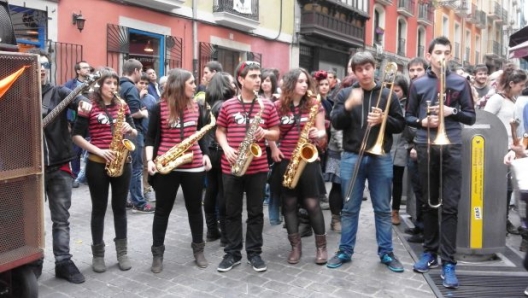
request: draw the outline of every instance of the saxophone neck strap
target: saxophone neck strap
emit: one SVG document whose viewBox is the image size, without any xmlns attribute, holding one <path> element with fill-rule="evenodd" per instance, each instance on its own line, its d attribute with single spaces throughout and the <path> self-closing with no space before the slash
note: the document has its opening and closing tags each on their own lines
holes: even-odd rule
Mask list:
<svg viewBox="0 0 528 298">
<path fill-rule="evenodd" d="M 257 98 L 255 96 L 252 101 L 248 113 L 246 110 L 245 104 L 241 95 L 239 97 L 240 104 L 241 103 L 245 118 L 246 132 L 249 128 L 250 122 L 250 117 L 252 114 L 255 103 Z"/>
<path fill-rule="evenodd" d="M 104 102 L 102 103 L 104 111 L 107 116 L 109 120 L 109 124 L 111 129 L 112 135 L 114 132 L 114 120 L 112 116 L 109 112 L 105 103 Z"/>
<path fill-rule="evenodd" d="M 181 110 L 179 114 L 180 120 L 179 118 L 180 126 L 180 141 L 181 143 L 184 139 L 184 110 Z"/>
<path fill-rule="evenodd" d="M 295 108 L 296 108 L 292 102 L 290 105 L 290 109 L 293 115 L 294 119 L 294 126 L 298 127 L 297 128 L 297 131 L 300 132 L 300 125 L 302 112 L 301 109 L 300 104 L 297 106 L 298 110 L 296 114 Z M 288 133 L 291 129 L 291 127 L 289 131 L 288 129 Z"/>
</svg>

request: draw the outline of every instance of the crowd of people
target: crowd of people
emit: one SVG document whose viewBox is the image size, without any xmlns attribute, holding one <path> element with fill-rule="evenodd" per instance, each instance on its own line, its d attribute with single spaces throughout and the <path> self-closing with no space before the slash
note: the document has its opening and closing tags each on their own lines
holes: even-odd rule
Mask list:
<svg viewBox="0 0 528 298">
<path fill-rule="evenodd" d="M 348 76 L 339 80 L 335 71 L 318 70 L 311 73 L 299 67 L 282 74 L 253 61 L 241 61 L 233 74 L 224 72 L 221 64 L 214 60 L 206 64 L 199 85 L 190 71 L 174 68 L 158 81 L 155 69 L 144 70 L 142 63 L 131 58 L 123 64 L 121 78 L 110 68 L 98 69 L 101 75 L 92 91 L 79 96 L 52 127 L 45 130 L 49 145 L 60 142 L 67 151 L 47 147 L 50 159 L 46 169 L 46 191 L 50 201 L 57 277 L 76 283 L 84 282 L 84 278 L 72 261 L 69 251 L 69 210 L 72 189 L 82 183 L 88 183 L 92 204 L 91 220 L 93 267 L 94 272 L 105 272 L 104 219 L 108 202 L 110 184 L 118 263 L 121 270 L 130 270 L 131 263 L 127 255 L 127 207 L 137 212 L 154 214 L 152 226 L 152 273 L 162 272 L 166 230 L 177 193 L 181 186 L 188 216 L 196 265 L 201 268 L 209 266 L 204 254 L 208 242 L 219 240 L 225 254 L 216 270 L 226 272 L 241 263 L 243 248 L 254 271 L 261 272 L 268 268 L 261 256 L 263 243 L 264 205 L 268 205 L 270 225 L 284 225 L 291 250 L 285 262 L 296 265 L 302 258 L 302 237 L 314 234 L 316 257 L 314 262 L 332 269 L 351 261 L 356 243 L 359 215 L 366 188 L 373 206 L 379 259 L 392 272 L 404 272 L 404 267 L 393 251 L 392 226 L 401 224 L 400 210 L 405 169 L 416 198 L 416 216 L 412 219 L 414 227 L 406 229 L 409 242 L 423 243 L 424 252 L 412 268 L 420 274 L 441 265 L 443 285 L 448 288 L 459 288 L 455 258 L 457 233 L 458 203 L 461 199 L 462 151 L 462 124 L 471 125 L 476 122 L 476 109 L 483 109 L 498 116 L 508 130 L 510 152 L 504 152 L 506 165 L 527 155 L 524 147 L 511 137 L 510 119 L 520 119 L 519 136 L 528 131 L 528 96 L 526 72 L 509 64 L 500 71 L 489 75 L 486 65 L 477 65 L 469 70 L 449 68 L 452 44 L 446 37 L 437 37 L 430 44 L 425 58 L 418 57 L 410 60 L 404 73 L 391 73 L 389 78 L 376 75 L 377 62 L 369 52 L 356 52 L 348 63 Z M 90 65 L 83 60 L 75 66 L 77 76 L 62 88 L 49 85 L 49 56 L 40 51 L 44 102 L 51 108 L 89 76 Z M 118 177 L 109 176 L 105 168 L 118 157 L 111 144 L 116 137 L 129 138 L 135 146 Z M 329 257 L 327 250 L 326 227 L 322 206 L 327 202 L 331 213 L 330 230 L 341 234 L 337 252 Z M 528 222 L 524 217 L 519 228 L 507 220 L 507 233 L 522 235 L 521 251 L 528 251 Z M 433 145 L 440 122 L 444 125 L 449 144 Z M 383 155 L 369 152 L 380 134 L 382 138 Z M 160 156 L 174 160 L 175 166 L 163 172 Z M 246 234 L 244 238 L 242 217 L 244 198 L 247 211 Z M 443 203 L 439 210 L 430 205 L 442 195 Z M 510 205 L 513 187 L 510 182 L 505 204 Z M 441 75 L 446 89 L 440 90 Z M 328 196 L 325 183 L 331 184 Z M 205 193 L 195 185 L 204 185 Z M 517 203 L 524 203 L 524 194 Z M 49 90 L 53 93 L 50 105 Z"/>
</svg>

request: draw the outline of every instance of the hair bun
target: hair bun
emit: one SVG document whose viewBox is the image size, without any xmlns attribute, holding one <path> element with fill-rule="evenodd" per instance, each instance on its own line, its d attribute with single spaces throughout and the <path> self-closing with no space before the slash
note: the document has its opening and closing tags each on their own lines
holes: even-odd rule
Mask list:
<svg viewBox="0 0 528 298">
<path fill-rule="evenodd" d="M 321 70 L 317 71 L 314 75 L 314 79 L 318 81 L 324 80 L 327 79 L 327 72 L 323 70 Z"/>
</svg>

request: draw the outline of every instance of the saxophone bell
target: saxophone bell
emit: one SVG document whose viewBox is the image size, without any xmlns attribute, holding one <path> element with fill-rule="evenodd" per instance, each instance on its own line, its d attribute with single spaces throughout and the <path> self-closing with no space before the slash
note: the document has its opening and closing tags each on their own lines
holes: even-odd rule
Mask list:
<svg viewBox="0 0 528 298">
<path fill-rule="evenodd" d="M 123 146 L 129 151 L 134 151 L 136 147 L 135 146 L 135 145 L 131 140 L 127 139 L 123 139 L 122 142 Z"/>
</svg>

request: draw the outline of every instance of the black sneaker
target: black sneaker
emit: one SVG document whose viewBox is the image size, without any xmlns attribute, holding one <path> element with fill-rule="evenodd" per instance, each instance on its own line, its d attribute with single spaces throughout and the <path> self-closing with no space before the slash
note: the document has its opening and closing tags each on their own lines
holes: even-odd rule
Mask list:
<svg viewBox="0 0 528 298">
<path fill-rule="evenodd" d="M 404 233 L 411 235 L 415 235 L 423 233 L 422 232 L 422 230 L 418 228 L 414 227 L 415 228 L 405 228 Z"/>
<path fill-rule="evenodd" d="M 75 284 L 80 284 L 85 282 L 85 278 L 74 263 L 70 260 L 66 260 L 68 261 L 63 261 L 56 263 L 55 270 L 55 274 L 57 278 L 61 278 Z"/>
<path fill-rule="evenodd" d="M 250 257 L 248 261 L 248 263 L 252 265 L 254 270 L 258 272 L 262 272 L 267 270 L 267 267 L 265 263 L 260 256 L 261 255 L 255 255 L 251 257 Z"/>
<path fill-rule="evenodd" d="M 380 258 L 382 263 L 386 265 L 391 271 L 400 273 L 404 271 L 404 268 L 400 261 L 396 258 L 393 252 L 391 252 L 384 255 Z"/>
<path fill-rule="evenodd" d="M 226 254 L 221 262 L 217 268 L 217 271 L 222 272 L 226 272 L 230 270 L 235 266 L 241 264 L 240 258 L 235 258 L 235 256 L 228 254 Z"/>
<path fill-rule="evenodd" d="M 408 242 L 413 243 L 423 243 L 424 241 L 423 235 L 421 234 L 415 234 L 417 235 L 413 235 L 407 239 Z"/>
</svg>

